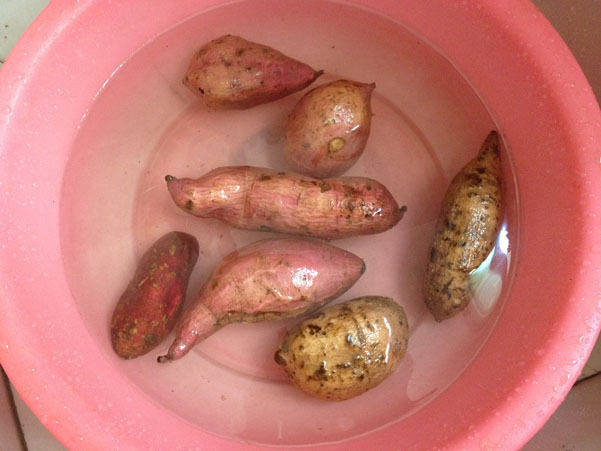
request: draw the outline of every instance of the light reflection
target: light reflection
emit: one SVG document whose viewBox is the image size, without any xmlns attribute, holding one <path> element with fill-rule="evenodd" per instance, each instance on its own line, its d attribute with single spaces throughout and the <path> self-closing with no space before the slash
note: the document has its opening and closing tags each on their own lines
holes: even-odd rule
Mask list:
<svg viewBox="0 0 601 451">
<path fill-rule="evenodd" d="M 294 272 L 292 279 L 293 285 L 298 288 L 308 288 L 312 286 L 314 282 L 314 278 L 318 275 L 318 271 L 311 269 L 305 268 L 301 268 Z"/>
<path fill-rule="evenodd" d="M 493 309 L 500 297 L 503 285 L 503 278 L 501 273 L 491 267 L 494 257 L 498 253 L 506 258 L 506 265 L 510 265 L 510 258 L 509 239 L 507 225 L 503 224 L 497 238 L 496 245 L 479 267 L 470 273 L 469 280 L 473 295 L 473 308 L 482 316 L 487 316 Z"/>
<path fill-rule="evenodd" d="M 386 327 L 388 331 L 388 340 L 386 346 L 384 363 L 388 363 L 389 358 L 390 344 L 391 346 L 392 331 L 389 323 L 387 318 L 385 317 L 384 316 L 383 320 Z"/>
<path fill-rule="evenodd" d="M 498 245 L 499 251 L 503 253 L 504 255 L 508 255 L 509 249 L 509 242 L 508 231 L 505 223 L 502 225 L 498 238 Z"/>
</svg>

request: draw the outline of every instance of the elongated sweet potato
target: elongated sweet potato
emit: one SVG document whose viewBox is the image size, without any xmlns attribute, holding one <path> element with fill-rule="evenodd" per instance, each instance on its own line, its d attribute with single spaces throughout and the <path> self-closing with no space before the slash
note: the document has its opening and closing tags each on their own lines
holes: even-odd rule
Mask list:
<svg viewBox="0 0 601 451">
<path fill-rule="evenodd" d="M 370 133 L 372 112 L 370 102 L 375 83 L 367 84 L 346 80 L 338 80 L 315 88 L 304 95 L 291 113 L 286 127 L 285 140 L 285 156 L 291 168 L 300 173 L 321 178 L 341 175 L 353 165 L 364 151 Z"/>
<path fill-rule="evenodd" d="M 350 288 L 366 270 L 363 260 L 351 253 L 327 244 L 304 239 L 287 238 L 283 239 L 259 241 L 226 256 L 203 286 L 195 301 L 186 308 L 176 331 L 176 337 L 167 354 L 158 358 L 159 363 L 182 357 L 197 343 L 227 324 L 235 322 L 256 322 L 291 317 L 314 309 L 338 296 Z"/>
<path fill-rule="evenodd" d="M 316 71 L 307 65 L 289 57 L 270 47 L 249 41 L 237 36 L 225 35 L 202 46 L 193 56 L 184 79 L 184 84 L 193 92 L 201 97 L 208 106 L 217 109 L 244 109 L 279 99 L 302 89 L 312 83 L 324 71 Z"/>
<path fill-rule="evenodd" d="M 113 314 L 111 324 L 111 336 L 113 349 L 121 358 L 130 359 L 145 354 L 158 345 L 168 334 L 174 326 L 185 297 L 189 277 L 198 258 L 199 248 L 197 240 L 193 237 L 182 232 L 171 232 L 159 239 L 143 256 L 133 278 L 119 300 Z"/>
<path fill-rule="evenodd" d="M 391 193 L 380 183 L 372 179 L 360 177 L 347 177 L 318 180 L 291 173 L 279 172 L 264 168 L 239 166 L 218 168 L 197 179 L 166 177 L 169 192 L 177 205 L 188 213 L 205 218 L 215 218 L 239 229 L 272 231 L 310 236 L 327 239 L 336 239 L 359 235 L 374 234 L 388 230 L 398 223 L 407 207 L 399 208 Z"/>
<path fill-rule="evenodd" d="M 501 225 L 503 214 L 503 205 L 501 171 L 498 134 L 493 131 L 488 136 L 477 157 L 465 166 L 453 179 L 444 198 L 442 210 L 438 220 L 434 240 L 431 246 L 424 287 L 426 304 L 437 321 L 441 321 L 457 314 L 467 306 L 473 296 L 469 281 L 469 274 L 481 264 L 492 250 Z"/>
</svg>

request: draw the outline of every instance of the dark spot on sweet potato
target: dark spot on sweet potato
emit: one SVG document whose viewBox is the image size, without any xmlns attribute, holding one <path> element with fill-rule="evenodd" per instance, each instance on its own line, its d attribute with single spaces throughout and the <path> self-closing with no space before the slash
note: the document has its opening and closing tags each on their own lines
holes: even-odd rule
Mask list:
<svg viewBox="0 0 601 451">
<path fill-rule="evenodd" d="M 192 210 L 193 208 L 193 204 L 192 200 L 188 200 L 185 205 L 185 208 L 188 210 Z"/>
<path fill-rule="evenodd" d="M 479 167 L 476 169 L 479 174 L 484 174 L 486 170 L 484 169 L 486 168 L 480 167 Z"/>
<path fill-rule="evenodd" d="M 436 256 L 436 250 L 433 246 L 430 251 L 430 261 L 433 262 L 435 260 Z"/>
<path fill-rule="evenodd" d="M 469 184 L 478 186 L 479 185 L 482 183 L 482 178 L 476 174 L 469 174 L 468 178 L 468 182 Z"/>
<path fill-rule="evenodd" d="M 361 193 L 361 191 L 355 187 L 351 185 L 343 185 L 342 187 L 346 196 L 348 197 L 355 196 L 359 196 Z"/>
<path fill-rule="evenodd" d="M 198 91 L 202 94 L 206 93 L 205 92 L 201 87 L 198 87 Z"/>
<path fill-rule="evenodd" d="M 319 367 L 315 371 L 313 375 L 314 376 L 316 380 L 326 380 L 328 379 L 326 367 L 326 362 L 324 361 L 323 360 Z"/>
<path fill-rule="evenodd" d="M 213 280 L 213 281 L 211 285 L 211 287 L 214 291 L 217 288 L 218 284 L 218 280 L 217 279 Z"/>
<path fill-rule="evenodd" d="M 279 349 L 274 355 L 274 359 L 277 364 L 284 366 L 288 363 L 287 362 L 281 355 Z"/>
<path fill-rule="evenodd" d="M 271 176 L 266 174 L 262 174 L 259 178 L 259 181 L 264 181 L 271 180 L 272 178 Z"/>
<path fill-rule="evenodd" d="M 246 49 L 242 48 L 238 48 L 236 52 L 236 56 L 242 56 L 244 53 Z"/>
<path fill-rule="evenodd" d="M 311 335 L 315 335 L 317 333 L 321 331 L 321 327 L 313 324 L 308 324 L 307 327 Z"/>
<path fill-rule="evenodd" d="M 273 229 L 271 227 L 263 225 L 260 225 L 259 230 L 265 232 L 273 232 Z"/>
<path fill-rule="evenodd" d="M 320 188 L 320 192 L 323 193 L 328 191 L 332 189 L 330 185 L 328 183 L 324 182 L 320 182 L 319 184 Z"/>
</svg>

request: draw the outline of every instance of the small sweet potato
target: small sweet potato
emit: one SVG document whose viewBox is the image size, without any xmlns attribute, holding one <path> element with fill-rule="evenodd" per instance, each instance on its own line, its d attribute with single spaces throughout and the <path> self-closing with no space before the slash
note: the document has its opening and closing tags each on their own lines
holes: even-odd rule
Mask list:
<svg viewBox="0 0 601 451">
<path fill-rule="evenodd" d="M 357 396 L 377 386 L 395 371 L 407 350 L 409 337 L 408 324 L 403 308 L 390 298 L 378 296 L 365 296 L 326 308 L 306 319 L 288 333 L 274 357 L 276 362 L 283 367 L 292 382 L 306 393 L 320 399 L 339 401 Z"/>
<path fill-rule="evenodd" d="M 197 179 L 166 177 L 169 192 L 177 205 L 186 212 L 204 218 L 216 218 L 238 229 L 272 231 L 309 236 L 327 239 L 337 239 L 353 236 L 379 233 L 390 229 L 400 221 L 407 207 L 400 208 L 391 194 L 382 184 L 372 179 L 361 177 L 345 177 L 319 180 L 301 176 L 293 173 L 278 172 L 264 168 L 239 166 L 217 168 Z"/>
<path fill-rule="evenodd" d="M 375 83 L 367 84 L 346 80 L 338 80 L 313 89 L 304 95 L 295 107 L 290 116 L 286 127 L 285 138 L 285 156 L 291 168 L 297 172 L 319 178 L 337 176 L 342 174 L 354 164 L 364 151 L 370 132 L 372 112 L 370 102 Z"/>
<path fill-rule="evenodd" d="M 249 41 L 237 36 L 225 35 L 204 45 L 194 54 L 183 81 L 190 90 L 202 98 L 207 106 L 216 109 L 244 109 L 276 100 L 303 89 L 321 75 L 324 71 L 316 71 L 307 65 L 289 57 L 270 47 Z"/>
<path fill-rule="evenodd" d="M 503 204 L 501 170 L 498 133 L 491 131 L 481 148 L 477 157 L 466 165 L 453 179 L 445 195 L 442 210 L 437 223 L 435 235 L 430 251 L 424 287 L 426 305 L 438 322 L 457 314 L 467 306 L 473 296 L 469 281 L 469 274 L 481 265 L 493 248 L 501 225 L 503 214 Z"/>
<path fill-rule="evenodd" d="M 327 244 L 304 239 L 289 238 L 259 241 L 226 256 L 203 286 L 195 301 L 186 308 L 176 331 L 176 337 L 166 355 L 158 357 L 159 363 L 183 357 L 194 345 L 225 325 L 236 322 L 255 322 L 292 317 L 314 309 L 335 298 L 350 288 L 366 270 L 363 260 L 351 253 Z"/>
<path fill-rule="evenodd" d="M 113 313 L 111 324 L 111 336 L 113 349 L 121 358 L 130 359 L 143 355 L 158 345 L 173 329 L 185 297 L 189 277 L 199 255 L 198 241 L 192 236 L 182 232 L 172 232 L 165 235 L 153 244 L 142 257 L 134 276 L 125 291 L 121 296 Z"/>
</svg>

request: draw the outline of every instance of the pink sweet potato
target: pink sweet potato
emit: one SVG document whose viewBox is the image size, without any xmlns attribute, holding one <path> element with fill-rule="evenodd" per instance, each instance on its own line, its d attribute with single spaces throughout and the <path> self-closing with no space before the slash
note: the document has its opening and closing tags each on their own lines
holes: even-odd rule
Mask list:
<svg viewBox="0 0 601 451">
<path fill-rule="evenodd" d="M 197 343 L 227 324 L 237 322 L 256 322 L 291 317 L 315 309 L 345 292 L 358 280 L 365 270 L 365 264 L 360 258 L 351 253 L 327 244 L 304 239 L 287 238 L 283 239 L 259 241 L 226 256 L 203 286 L 195 301 L 186 308 L 176 330 L 176 337 L 167 354 L 158 358 L 159 363 L 182 357 Z"/>
<path fill-rule="evenodd" d="M 217 109 L 244 109 L 276 100 L 303 89 L 321 75 L 324 71 L 316 71 L 307 65 L 289 57 L 270 47 L 249 41 L 237 36 L 225 35 L 202 46 L 193 56 L 184 79 L 184 84 L 193 92 L 202 98 L 207 106 Z"/>
<path fill-rule="evenodd" d="M 133 278 L 119 300 L 113 313 L 111 324 L 111 336 L 113 349 L 121 358 L 130 359 L 145 354 L 158 345 L 168 334 L 174 326 L 184 300 L 190 274 L 198 258 L 199 248 L 197 240 L 193 237 L 182 232 L 171 232 L 159 239 L 143 256 Z"/>
<path fill-rule="evenodd" d="M 372 179 L 360 177 L 347 177 L 318 180 L 291 173 L 279 172 L 263 168 L 241 166 L 218 168 L 197 179 L 166 177 L 169 192 L 177 205 L 185 211 L 193 215 L 205 218 L 215 218 L 239 229 L 283 232 L 327 239 L 336 239 L 359 235 L 374 234 L 390 229 L 399 222 L 406 207 L 399 208 L 391 193 L 380 183 Z"/>
<path fill-rule="evenodd" d="M 291 168 L 300 173 L 321 178 L 341 175 L 353 165 L 364 151 L 370 133 L 372 112 L 370 102 L 375 83 L 367 84 L 346 80 L 338 80 L 315 88 L 303 96 L 290 115 L 286 128 L 285 139 L 285 156 Z"/>
</svg>

